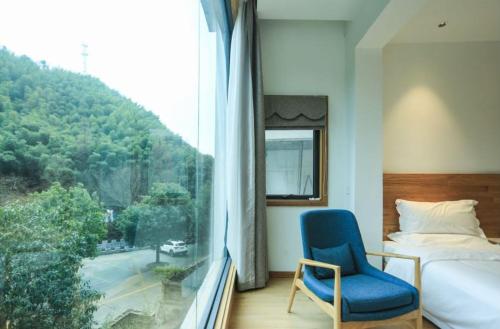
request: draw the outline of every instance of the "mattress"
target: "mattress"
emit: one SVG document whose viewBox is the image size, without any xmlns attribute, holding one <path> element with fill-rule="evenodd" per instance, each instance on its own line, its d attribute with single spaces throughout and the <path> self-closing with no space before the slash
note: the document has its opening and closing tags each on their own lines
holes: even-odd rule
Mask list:
<svg viewBox="0 0 500 329">
<path fill-rule="evenodd" d="M 427 246 L 406 245 L 387 240 L 384 244 L 384 250 L 388 252 L 420 256 L 422 263 L 422 296 L 424 315 L 442 329 L 500 329 L 500 247 L 474 245 L 470 247 L 466 244 L 458 246 L 454 244 L 450 245 L 442 244 Z M 413 284 L 413 261 L 390 258 L 385 267 L 385 271 L 406 281 Z"/>
</svg>

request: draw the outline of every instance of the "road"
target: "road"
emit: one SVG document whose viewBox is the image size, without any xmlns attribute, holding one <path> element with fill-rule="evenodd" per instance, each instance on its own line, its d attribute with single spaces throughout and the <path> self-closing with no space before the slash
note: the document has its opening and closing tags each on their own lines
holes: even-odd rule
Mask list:
<svg viewBox="0 0 500 329">
<path fill-rule="evenodd" d="M 100 324 L 113 319 L 117 316 L 129 309 L 137 310 L 152 313 L 156 311 L 155 306 L 161 297 L 161 281 L 149 269 L 148 265 L 155 261 L 155 251 L 147 249 L 100 256 L 93 259 L 84 260 L 84 265 L 81 271 L 84 279 L 89 281 L 91 287 L 101 292 L 104 296 L 99 303 L 99 309 L 94 315 L 94 319 Z M 187 256 L 172 257 L 162 253 L 160 257 L 160 262 L 182 267 L 192 265 L 198 258 L 193 247 L 189 246 Z"/>
</svg>

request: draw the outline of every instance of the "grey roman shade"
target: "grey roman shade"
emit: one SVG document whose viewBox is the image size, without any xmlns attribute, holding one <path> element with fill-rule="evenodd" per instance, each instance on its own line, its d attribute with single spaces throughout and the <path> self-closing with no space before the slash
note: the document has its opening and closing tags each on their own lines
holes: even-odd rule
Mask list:
<svg viewBox="0 0 500 329">
<path fill-rule="evenodd" d="M 327 96 L 300 96 L 278 95 L 265 95 L 265 112 L 266 128 L 326 128 L 327 122 L 328 100 Z"/>
</svg>

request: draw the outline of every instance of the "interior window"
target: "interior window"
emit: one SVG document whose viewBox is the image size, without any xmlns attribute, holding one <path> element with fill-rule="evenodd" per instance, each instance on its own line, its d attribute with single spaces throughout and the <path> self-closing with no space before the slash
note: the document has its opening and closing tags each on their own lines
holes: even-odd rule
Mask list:
<svg viewBox="0 0 500 329">
<path fill-rule="evenodd" d="M 319 177 L 318 173 L 319 169 L 318 163 L 319 159 L 319 143 L 320 131 L 311 129 L 307 130 L 266 130 L 266 183 L 267 195 L 269 199 L 310 199 L 319 197 Z"/>
<path fill-rule="evenodd" d="M 327 206 L 327 164 L 328 97 L 324 96 L 276 95 L 267 95 L 264 97 L 265 103 L 265 120 L 266 128 L 265 137 L 266 159 L 266 186 L 267 204 L 271 206 Z"/>
</svg>

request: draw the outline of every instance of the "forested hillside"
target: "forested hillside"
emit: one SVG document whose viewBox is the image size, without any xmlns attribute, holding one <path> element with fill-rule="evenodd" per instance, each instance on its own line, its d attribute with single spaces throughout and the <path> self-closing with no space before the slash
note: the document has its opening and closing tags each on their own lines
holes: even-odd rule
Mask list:
<svg viewBox="0 0 500 329">
<path fill-rule="evenodd" d="M 131 247 L 155 247 L 156 260 L 152 254 L 151 261 L 160 264 L 160 246 L 169 239 L 184 239 L 193 245 L 192 257 L 203 258 L 209 251 L 208 244 L 210 233 L 213 157 L 202 154 L 173 133 L 151 112 L 110 88 L 94 77 L 48 67 L 44 62 L 36 63 L 26 56 L 16 56 L 4 48 L 0 48 L 0 328 L 25 329 L 33 328 L 80 329 L 95 329 L 94 313 L 99 307 L 98 302 L 105 292 L 91 286 L 91 282 L 83 279 L 83 262 L 101 254 L 97 247 L 102 240 L 124 238 Z M 129 252 L 132 258 L 145 251 L 134 248 L 121 248 L 121 252 Z M 111 282 L 122 284 L 119 280 L 111 281 L 113 270 L 109 272 Z M 146 266 L 142 271 L 148 272 L 151 268 Z"/>
<path fill-rule="evenodd" d="M 14 196 L 22 196 L 25 191 L 42 191 L 56 181 L 66 188 L 81 182 L 91 194 L 95 194 L 106 208 L 123 209 L 147 195 L 153 184 L 157 182 L 177 183 L 187 189 L 193 198 L 207 206 L 210 196 L 212 157 L 201 154 L 164 126 L 155 115 L 108 87 L 96 78 L 49 67 L 44 62 L 36 63 L 25 56 L 16 56 L 4 48 L 0 50 L 0 177 L 0 205 Z M 206 196 L 195 192 L 198 185 L 198 191 L 207 191 Z"/>
</svg>

